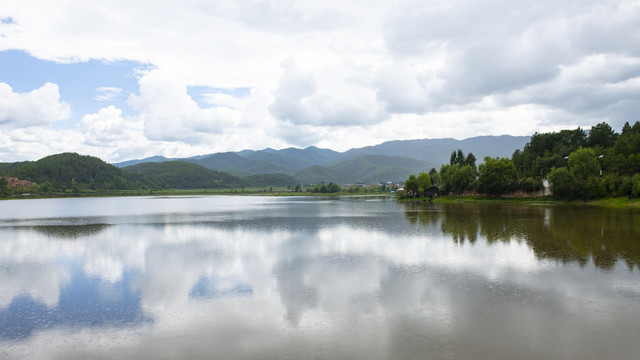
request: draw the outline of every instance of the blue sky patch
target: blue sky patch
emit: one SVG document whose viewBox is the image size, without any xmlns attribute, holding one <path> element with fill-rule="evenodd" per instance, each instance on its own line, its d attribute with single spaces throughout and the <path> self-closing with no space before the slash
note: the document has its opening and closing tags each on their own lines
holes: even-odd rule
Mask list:
<svg viewBox="0 0 640 360">
<path fill-rule="evenodd" d="M 128 95 L 138 93 L 138 79 L 137 74 L 140 70 L 149 69 L 150 65 L 132 61 L 119 61 L 109 62 L 97 60 L 72 63 L 60 63 L 38 59 L 23 51 L 13 50 L 0 52 L 0 82 L 4 82 L 10 85 L 14 92 L 26 93 L 42 87 L 46 82 L 58 84 L 61 100 L 70 105 L 74 124 L 87 114 L 95 113 L 101 108 L 111 105 L 118 107 L 123 111 L 123 116 L 132 115 L 132 111 L 127 104 Z"/>
</svg>

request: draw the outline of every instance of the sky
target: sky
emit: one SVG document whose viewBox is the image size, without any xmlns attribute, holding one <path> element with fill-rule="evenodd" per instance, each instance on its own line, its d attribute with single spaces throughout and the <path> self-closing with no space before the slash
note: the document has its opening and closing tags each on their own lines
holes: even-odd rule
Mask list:
<svg viewBox="0 0 640 360">
<path fill-rule="evenodd" d="M 31 160 L 62 152 L 76 152 L 115 162 L 152 156 L 184 157 L 229 151 L 315 146 L 342 151 L 392 140 L 432 138 L 465 138 L 483 135 L 525 135 L 609 123 L 616 131 L 640 119 L 640 1 L 488 0 L 389 1 L 351 0 L 298 1 L 282 0 L 225 0 L 135 1 L 24 0 L 4 1 L 0 9 L 0 162 Z"/>
</svg>

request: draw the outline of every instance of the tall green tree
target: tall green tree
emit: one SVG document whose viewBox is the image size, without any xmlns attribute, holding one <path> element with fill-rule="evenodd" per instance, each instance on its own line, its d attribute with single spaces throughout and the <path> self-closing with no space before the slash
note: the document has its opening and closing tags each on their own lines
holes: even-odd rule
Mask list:
<svg viewBox="0 0 640 360">
<path fill-rule="evenodd" d="M 608 148 L 613 146 L 617 137 L 617 135 L 610 125 L 604 122 L 593 126 L 589 132 L 587 142 L 587 146 L 592 148 L 597 147 L 603 148 Z"/>
<path fill-rule="evenodd" d="M 464 164 L 464 165 L 468 165 L 472 167 L 474 170 L 475 171 L 477 170 L 476 163 L 476 158 L 474 154 L 470 152 L 465 159 Z"/>
<path fill-rule="evenodd" d="M 413 196 L 417 195 L 418 191 L 418 187 L 419 187 L 417 179 L 415 175 L 411 174 L 404 184 L 405 193 L 409 196 Z"/>
<path fill-rule="evenodd" d="M 623 127 L 622 132 L 617 138 L 612 150 L 605 155 L 608 163 L 611 165 L 609 170 L 619 175 L 623 175 L 632 176 L 637 173 L 640 173 L 640 122 L 636 122 L 632 127 L 627 121 Z"/>
<path fill-rule="evenodd" d="M 513 191 L 517 187 L 518 181 L 518 176 L 514 165 L 512 161 L 505 158 L 497 159 L 485 156 L 484 163 L 479 165 L 478 191 L 491 195 L 499 195 Z"/>
<path fill-rule="evenodd" d="M 599 175 L 600 169 L 600 165 L 592 148 L 580 148 L 569 155 L 568 160 L 570 170 L 576 182 L 580 184 L 586 184 L 586 183 L 590 177 Z"/>
<path fill-rule="evenodd" d="M 459 194 L 471 189 L 473 181 L 475 180 L 475 171 L 469 165 L 462 166 L 458 163 L 453 165 L 442 165 L 440 172 L 440 175 L 444 193 L 457 193 Z"/>
<path fill-rule="evenodd" d="M 549 174 L 548 179 L 551 185 L 552 196 L 557 199 L 571 199 L 575 197 L 577 193 L 575 183 L 573 177 L 571 173 L 567 167 L 562 167 L 558 168 L 553 168 Z"/>
<path fill-rule="evenodd" d="M 580 148 L 569 155 L 568 159 L 569 167 L 572 176 L 578 192 L 584 195 L 585 199 L 588 197 L 594 197 L 598 192 L 598 180 L 597 178 L 600 174 L 600 165 L 592 148 Z"/>
<path fill-rule="evenodd" d="M 450 157 L 450 165 L 454 165 L 459 164 L 457 165 L 464 166 L 465 164 L 465 158 L 464 153 L 461 149 L 457 149 L 457 151 L 453 151 Z"/>
<path fill-rule="evenodd" d="M 425 190 L 432 186 L 432 182 L 429 173 L 425 172 L 421 172 L 416 179 L 418 187 L 418 192 L 419 196 L 423 196 L 425 191 Z"/>
<path fill-rule="evenodd" d="M 436 185 L 440 183 L 440 180 L 439 175 L 436 169 L 435 168 L 431 168 L 430 172 L 429 170 L 429 175 L 433 184 Z"/>
</svg>

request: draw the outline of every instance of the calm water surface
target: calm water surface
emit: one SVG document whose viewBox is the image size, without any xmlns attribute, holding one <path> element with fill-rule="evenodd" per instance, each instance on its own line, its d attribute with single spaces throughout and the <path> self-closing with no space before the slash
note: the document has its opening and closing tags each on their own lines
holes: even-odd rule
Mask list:
<svg viewBox="0 0 640 360">
<path fill-rule="evenodd" d="M 467 205 L 399 204 L 388 198 L 180 197 L 57 199 L 0 201 L 0 359 L 90 359 L 115 358 L 158 359 L 369 359 L 637 359 L 640 348 L 640 212 L 594 208 L 497 205 Z"/>
</svg>

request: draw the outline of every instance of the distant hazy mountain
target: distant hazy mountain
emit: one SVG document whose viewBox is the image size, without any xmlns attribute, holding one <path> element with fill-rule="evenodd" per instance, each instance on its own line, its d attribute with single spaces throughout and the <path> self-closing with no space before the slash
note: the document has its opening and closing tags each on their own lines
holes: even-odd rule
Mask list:
<svg viewBox="0 0 640 360">
<path fill-rule="evenodd" d="M 250 187 L 256 187 L 279 186 L 289 186 L 293 187 L 297 184 L 301 184 L 300 180 L 299 180 L 288 175 L 275 173 L 270 174 L 250 175 L 242 179 L 243 185 Z"/>
<path fill-rule="evenodd" d="M 511 157 L 512 153 L 517 149 L 522 149 L 529 140 L 530 136 L 514 136 L 504 135 L 502 136 L 482 136 L 459 140 L 447 138 L 445 139 L 431 139 L 390 141 L 378 145 L 348 150 L 339 156 L 337 160 L 344 160 L 356 157 L 356 156 L 373 154 L 406 157 L 422 160 L 434 164 L 437 169 L 442 164 L 449 163 L 450 156 L 453 151 L 460 149 L 467 155 L 470 151 L 476 156 L 479 164 L 485 156 L 498 157 Z"/>
<path fill-rule="evenodd" d="M 198 159 L 183 159 L 211 170 L 227 172 L 234 175 L 241 176 L 271 173 L 283 173 L 289 175 L 294 172 L 284 164 L 267 162 L 258 160 L 252 160 L 232 152 L 214 154 Z"/>
<path fill-rule="evenodd" d="M 246 158 L 255 161 L 260 161 L 272 164 L 278 164 L 287 168 L 293 172 L 296 172 L 313 165 L 325 165 L 335 160 L 341 153 L 327 149 L 321 149 L 312 146 L 304 149 L 290 148 L 281 150 L 267 149 L 256 151 L 247 150 L 236 153 Z"/>
<path fill-rule="evenodd" d="M 390 181 L 401 181 L 407 178 L 411 173 L 416 174 L 422 171 L 428 170 L 433 164 L 420 160 L 405 157 L 378 155 L 364 155 L 334 164 L 333 168 L 352 175 L 357 182 Z"/>
<path fill-rule="evenodd" d="M 344 184 L 353 183 L 357 181 L 356 177 L 353 175 L 332 167 L 327 167 L 319 165 L 313 165 L 302 170 L 294 175 L 295 178 L 299 180 L 304 184 L 315 184 L 323 182 L 327 183 L 331 182 L 339 184 Z"/>
<path fill-rule="evenodd" d="M 343 183 L 378 181 L 396 181 L 405 179 L 410 174 L 416 174 L 449 162 L 450 154 L 460 148 L 465 154 L 472 152 L 480 164 L 485 156 L 498 157 L 510 157 L 516 149 L 522 149 L 529 140 L 529 136 L 504 136 L 481 136 L 463 140 L 447 139 L 431 139 L 390 141 L 377 145 L 351 149 L 344 152 L 339 152 L 328 149 L 322 149 L 312 146 L 304 149 L 290 148 L 280 150 L 266 149 L 257 151 L 249 150 L 211 154 L 184 159 L 177 159 L 200 165 L 210 170 L 226 172 L 236 176 L 244 176 L 270 174 L 284 174 L 306 183 L 332 182 Z M 114 164 L 120 167 L 147 162 L 161 162 L 170 160 L 160 156 Z"/>
<path fill-rule="evenodd" d="M 135 165 L 142 163 L 151 163 L 162 162 L 171 161 L 175 159 L 169 159 L 162 156 L 154 156 L 147 158 L 143 159 L 126 161 L 114 164 L 112 165 L 118 166 L 116 167 L 122 168 Z"/>
</svg>

